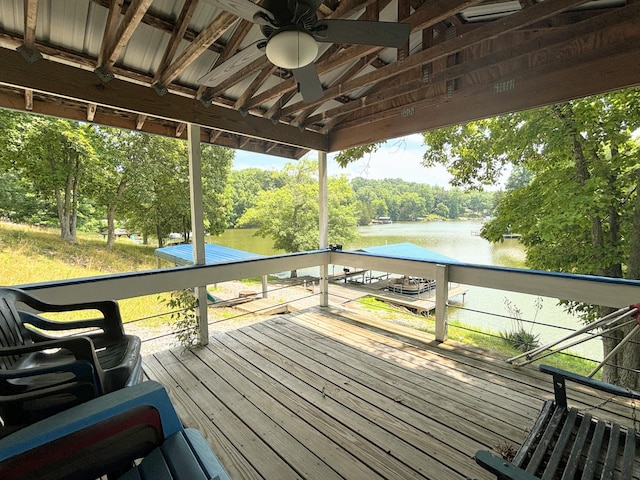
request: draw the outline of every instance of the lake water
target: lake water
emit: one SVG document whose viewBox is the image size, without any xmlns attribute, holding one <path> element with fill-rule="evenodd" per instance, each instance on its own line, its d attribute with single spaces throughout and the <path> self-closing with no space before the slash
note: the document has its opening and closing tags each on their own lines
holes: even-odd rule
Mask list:
<svg viewBox="0 0 640 480">
<path fill-rule="evenodd" d="M 409 242 L 466 263 L 525 268 L 525 251 L 516 239 L 508 239 L 499 244 L 492 244 L 478 235 L 483 224 L 473 221 L 444 221 L 440 222 L 416 222 L 366 226 L 358 228 L 359 237 L 355 241 L 344 245 L 344 251 L 364 247 Z M 452 304 L 458 307 L 449 309 L 449 319 L 495 332 L 507 331 L 513 328 L 511 319 L 500 317 L 511 315 L 506 302 L 520 310 L 522 319 L 536 321 L 535 332 L 539 334 L 541 343 L 553 341 L 567 333 L 543 325 L 556 325 L 574 329 L 582 327 L 578 319 L 564 312 L 555 299 L 523 294 L 469 286 L 466 294 L 452 299 Z M 213 243 L 266 255 L 281 253 L 274 250 L 270 240 L 254 236 L 255 229 L 227 230 L 223 235 L 210 239 Z M 572 348 L 575 352 L 592 359 L 602 359 L 602 344 L 597 339 Z M 541 310 L 536 307 L 541 299 L 542 305 Z"/>
</svg>

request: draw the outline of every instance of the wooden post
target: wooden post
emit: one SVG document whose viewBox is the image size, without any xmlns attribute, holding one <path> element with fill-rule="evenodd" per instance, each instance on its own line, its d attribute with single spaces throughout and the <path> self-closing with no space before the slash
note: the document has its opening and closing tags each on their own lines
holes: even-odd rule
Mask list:
<svg viewBox="0 0 640 480">
<path fill-rule="evenodd" d="M 447 340 L 448 336 L 448 321 L 447 317 L 448 287 L 449 282 L 448 273 L 448 266 L 439 264 L 436 267 L 436 325 L 436 341 L 443 342 Z"/>
<path fill-rule="evenodd" d="M 192 240 L 194 264 L 199 265 L 204 265 L 206 261 L 205 257 L 204 238 L 204 224 L 203 219 L 204 215 L 201 158 L 200 145 L 200 125 L 188 124 L 188 131 L 189 173 L 190 185 L 191 218 L 192 234 Z M 200 344 L 205 345 L 208 343 L 208 335 L 207 290 L 206 286 L 199 286 L 195 288 L 195 295 L 198 301 L 198 311 L 196 312 L 199 324 L 199 336 Z"/>
<path fill-rule="evenodd" d="M 318 151 L 319 187 L 319 249 L 328 249 L 328 188 L 327 165 L 327 153 L 323 151 Z M 325 307 L 329 305 L 328 298 L 328 264 L 325 263 L 320 266 L 320 306 Z"/>
</svg>

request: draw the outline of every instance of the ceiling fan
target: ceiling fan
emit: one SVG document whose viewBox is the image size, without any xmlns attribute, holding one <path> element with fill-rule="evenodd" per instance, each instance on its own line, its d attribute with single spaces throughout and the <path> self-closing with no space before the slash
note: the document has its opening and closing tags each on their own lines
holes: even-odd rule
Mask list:
<svg viewBox="0 0 640 480">
<path fill-rule="evenodd" d="M 264 54 L 274 65 L 291 71 L 298 83 L 298 88 L 305 102 L 311 102 L 322 98 L 323 91 L 314 62 L 318 53 L 318 42 L 329 43 L 368 45 L 399 48 L 408 41 L 411 27 L 405 23 L 333 19 L 318 20 L 316 13 L 323 0 L 265 0 L 261 7 L 250 0 L 209 0 L 212 4 L 239 17 L 259 25 L 265 39 L 255 42 L 221 64 L 202 77 L 197 81 L 204 86 L 214 86 L 235 73 Z"/>
</svg>

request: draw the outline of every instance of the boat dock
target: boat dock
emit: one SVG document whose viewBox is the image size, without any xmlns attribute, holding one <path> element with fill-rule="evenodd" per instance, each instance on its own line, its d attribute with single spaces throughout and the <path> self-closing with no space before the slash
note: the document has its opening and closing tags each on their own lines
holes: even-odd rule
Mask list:
<svg viewBox="0 0 640 480">
<path fill-rule="evenodd" d="M 401 294 L 387 291 L 388 283 L 387 279 L 364 284 L 354 281 L 344 283 L 344 276 L 338 282 L 334 280 L 330 283 L 329 294 L 330 304 L 340 305 L 369 296 L 383 302 L 405 308 L 417 314 L 426 315 L 435 310 L 435 289 L 413 295 Z M 217 307 L 232 306 L 246 313 L 253 313 L 267 315 L 280 314 L 315 306 L 319 303 L 315 294 L 319 292 L 319 279 L 313 277 L 299 278 L 295 279 L 300 291 L 306 291 L 301 297 L 297 294 L 287 302 L 277 301 L 270 298 L 262 298 L 259 291 L 243 292 L 242 297 L 234 300 L 225 300 L 211 305 Z M 450 285 L 448 300 L 465 294 L 468 289 L 457 285 Z M 285 284 L 293 280 L 279 280 Z M 280 291 L 279 295 L 284 295 L 284 291 Z"/>
<path fill-rule="evenodd" d="M 417 314 L 426 315 L 434 310 L 436 305 L 435 298 L 435 290 L 430 290 L 419 294 L 409 295 L 397 293 L 386 290 L 388 287 L 388 281 L 384 280 L 365 284 L 355 282 L 343 283 L 332 283 L 330 289 L 331 294 L 339 297 L 343 297 L 349 301 L 368 296 L 375 298 L 380 301 L 406 308 Z M 460 286 L 451 285 L 449 289 L 448 300 L 466 293 L 467 289 Z"/>
</svg>

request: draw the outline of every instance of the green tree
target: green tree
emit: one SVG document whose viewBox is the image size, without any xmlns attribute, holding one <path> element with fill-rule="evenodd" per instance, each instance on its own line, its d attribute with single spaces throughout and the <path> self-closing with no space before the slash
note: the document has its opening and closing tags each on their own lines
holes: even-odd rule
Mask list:
<svg viewBox="0 0 640 480">
<path fill-rule="evenodd" d="M 96 130 L 96 145 L 98 145 L 98 154 L 95 162 L 92 166 L 93 175 L 90 182 L 91 194 L 98 205 L 104 209 L 107 222 L 107 237 L 106 244 L 107 248 L 112 248 L 115 243 L 115 232 L 117 216 L 126 198 L 127 191 L 132 185 L 144 178 L 141 174 L 144 163 L 147 159 L 148 144 L 150 137 L 142 133 L 102 127 Z"/>
<path fill-rule="evenodd" d="M 398 220 L 414 220 L 418 217 L 424 217 L 426 213 L 424 201 L 417 192 L 404 192 L 400 198 L 400 206 L 398 214 Z"/>
<path fill-rule="evenodd" d="M 248 225 L 258 225 L 256 234 L 264 238 L 269 237 L 273 240 L 274 248 L 290 252 L 313 250 L 319 248 L 319 222 L 317 162 L 303 159 L 295 163 L 288 163 L 283 170 L 283 178 L 286 183 L 279 188 L 260 192 L 253 207 L 249 208 L 238 221 L 239 226 Z M 334 243 L 343 243 L 354 238 L 356 230 L 356 216 L 354 211 L 355 199 L 352 189 L 344 177 L 333 177 L 328 180 L 329 198 L 329 242 Z M 292 277 L 297 274 L 292 271 Z"/>
<path fill-rule="evenodd" d="M 512 164 L 522 178 L 498 202 L 495 219 L 486 225 L 482 235 L 493 241 L 500 241 L 505 230 L 520 233 L 526 249 L 528 265 L 534 269 L 640 279 L 639 251 L 635 242 L 640 233 L 640 211 L 637 196 L 639 181 L 638 145 L 631 134 L 640 126 L 640 91 L 636 88 L 601 96 L 582 99 L 559 105 L 499 117 L 450 128 L 446 132 L 424 133 L 425 143 L 429 145 L 424 163 L 445 162 L 460 184 L 474 185 L 492 183 L 506 164 Z M 612 361 L 603 372 L 605 379 L 633 388 L 640 386 L 639 380 L 634 373 L 640 366 L 640 357 L 635 347 L 623 349 Z M 607 308 L 591 309 L 583 305 L 569 305 L 570 309 L 581 313 L 585 321 L 609 313 Z M 618 342 L 624 331 L 615 338 L 603 338 L 605 356 Z"/>
<path fill-rule="evenodd" d="M 37 224 L 48 223 L 47 219 L 56 217 L 55 213 L 46 208 L 46 204 L 38 200 L 37 196 L 33 193 L 34 189 L 31 183 L 24 180 L 16 171 L 0 171 L 0 218 L 5 218 L 13 222 L 20 223 L 32 223 Z"/>
<path fill-rule="evenodd" d="M 243 215 L 245 211 L 254 206 L 259 193 L 265 191 L 281 187 L 283 184 L 282 175 L 278 172 L 256 168 L 247 168 L 247 169 L 231 171 L 230 179 L 231 183 L 232 209 L 229 219 L 229 226 L 236 226 L 239 218 Z"/>
<path fill-rule="evenodd" d="M 191 229 L 189 174 L 187 144 L 183 141 L 165 137 L 145 135 L 144 159 L 136 170 L 136 180 L 126 192 L 123 198 L 123 208 L 131 228 L 140 231 L 145 239 L 150 235 L 156 236 L 161 247 L 164 243 L 164 239 L 172 232 L 180 232 L 188 242 Z M 206 231 L 212 234 L 222 233 L 226 227 L 230 208 L 231 194 L 228 179 L 233 157 L 233 151 L 221 147 L 209 146 L 201 146 L 204 217 Z"/>
<path fill-rule="evenodd" d="M 92 142 L 92 127 L 75 122 L 32 115 L 4 114 L 0 128 L 5 132 L 0 135 L 0 140 L 3 144 L 3 163 L 20 175 L 22 181 L 32 186 L 39 199 L 55 206 L 61 233 L 61 239 L 75 244 L 78 215 L 78 207 L 82 192 L 86 184 L 86 172 L 87 164 L 92 162 L 95 154 Z"/>
</svg>

